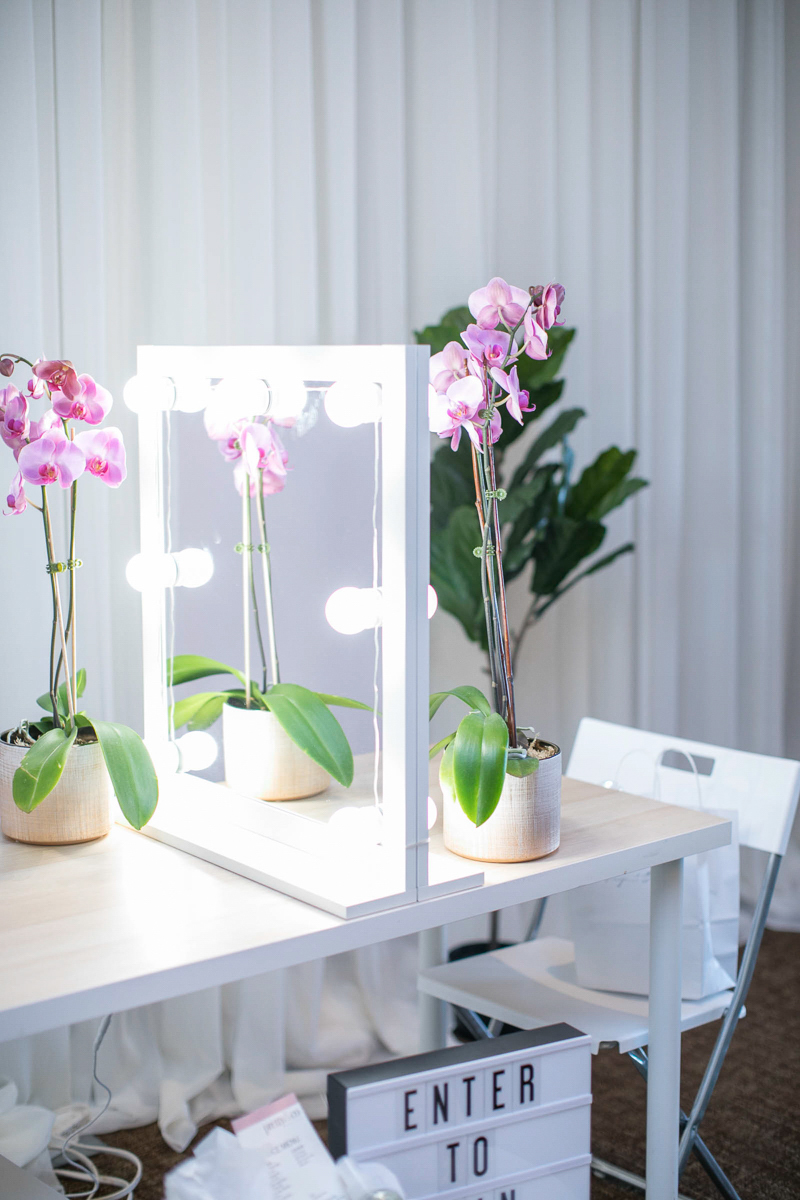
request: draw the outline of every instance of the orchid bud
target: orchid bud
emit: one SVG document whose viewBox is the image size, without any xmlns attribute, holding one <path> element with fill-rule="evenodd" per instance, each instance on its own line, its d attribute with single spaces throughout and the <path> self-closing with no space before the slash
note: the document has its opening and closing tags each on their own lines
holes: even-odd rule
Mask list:
<svg viewBox="0 0 800 1200">
<path fill-rule="evenodd" d="M 13 359 L 7 357 L 0 359 L 0 373 L 4 376 L 9 377 L 14 373 L 15 365 Z"/>
</svg>

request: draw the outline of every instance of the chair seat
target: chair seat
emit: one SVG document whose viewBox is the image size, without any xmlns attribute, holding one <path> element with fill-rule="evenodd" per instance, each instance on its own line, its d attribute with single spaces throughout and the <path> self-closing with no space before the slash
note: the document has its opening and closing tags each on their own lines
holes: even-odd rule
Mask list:
<svg viewBox="0 0 800 1200">
<path fill-rule="evenodd" d="M 577 985 L 573 942 L 560 938 L 547 937 L 426 969 L 420 973 L 418 984 L 421 991 L 455 1005 L 485 1014 L 521 1028 L 530 1029 L 565 1021 L 592 1037 L 592 1052 L 597 1053 L 602 1042 L 618 1043 L 620 1054 L 640 1048 L 648 1043 L 648 998 L 588 989 Z M 683 1001 L 681 1027 L 685 1031 L 722 1017 L 730 1004 L 732 989 L 696 1001 Z"/>
</svg>

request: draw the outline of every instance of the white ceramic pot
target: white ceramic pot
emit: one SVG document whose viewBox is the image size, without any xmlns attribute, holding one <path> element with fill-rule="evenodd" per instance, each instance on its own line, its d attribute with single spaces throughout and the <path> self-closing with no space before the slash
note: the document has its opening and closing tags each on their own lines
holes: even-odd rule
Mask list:
<svg viewBox="0 0 800 1200">
<path fill-rule="evenodd" d="M 330 775 L 294 743 L 272 713 L 256 708 L 247 708 L 224 704 L 223 709 L 223 740 L 226 783 L 238 793 L 271 801 L 293 800 L 313 796 L 325 790 L 330 782 Z"/>
<path fill-rule="evenodd" d="M 443 834 L 446 848 L 462 857 L 489 862 L 523 862 L 545 856 L 558 848 L 560 840 L 560 809 L 562 764 L 560 748 L 556 747 L 556 755 L 540 760 L 538 769 L 531 775 L 520 777 L 507 775 L 498 805 L 491 817 L 477 828 L 463 811 L 449 783 L 440 776 L 443 796 Z"/>
<path fill-rule="evenodd" d="M 99 743 L 73 746 L 60 780 L 51 793 L 30 813 L 25 813 L 15 805 L 12 791 L 13 777 L 26 752 L 26 748 L 8 745 L 0 741 L 0 826 L 4 835 L 17 841 L 41 845 L 60 845 L 90 841 L 107 835 L 111 824 L 111 806 L 115 799 L 112 785 Z"/>
</svg>

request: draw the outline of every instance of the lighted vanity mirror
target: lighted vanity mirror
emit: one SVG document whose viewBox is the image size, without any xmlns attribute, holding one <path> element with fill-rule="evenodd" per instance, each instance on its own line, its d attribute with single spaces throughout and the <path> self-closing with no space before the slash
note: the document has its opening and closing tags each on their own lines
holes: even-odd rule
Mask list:
<svg viewBox="0 0 800 1200">
<path fill-rule="evenodd" d="M 145 738 L 160 772 L 160 806 L 143 832 L 343 916 L 365 913 L 480 882 L 463 865 L 430 872 L 427 829 L 433 818 L 427 783 L 428 617 L 436 602 L 428 583 L 428 517 L 427 348 L 378 347 L 142 347 L 124 398 L 139 415 L 142 550 L 128 566 L 128 579 L 143 595 Z"/>
</svg>

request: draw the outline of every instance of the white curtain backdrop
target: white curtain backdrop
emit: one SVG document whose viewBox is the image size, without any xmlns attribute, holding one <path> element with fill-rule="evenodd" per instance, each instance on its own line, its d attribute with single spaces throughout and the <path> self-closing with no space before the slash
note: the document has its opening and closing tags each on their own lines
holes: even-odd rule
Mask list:
<svg viewBox="0 0 800 1200">
<path fill-rule="evenodd" d="M 521 285 L 558 278 L 567 288 L 565 316 L 580 332 L 567 364 L 567 401 L 590 412 L 575 441 L 579 464 L 612 442 L 640 449 L 639 470 L 653 485 L 612 519 L 609 546 L 633 536 L 637 552 L 581 586 L 552 609 L 527 644 L 518 673 L 519 711 L 568 749 L 583 714 L 767 753 L 800 755 L 800 557 L 797 553 L 800 276 L 799 4 L 794 0 L 268 0 L 3 0 L 0 15 L 5 74 L 0 122 L 5 169 L 0 211 L 5 286 L 0 294 L 1 351 L 68 356 L 112 389 L 135 466 L 134 424 L 119 400 L 139 343 L 403 341 L 496 272 Z M 124 564 L 138 547 L 136 489 L 132 481 L 82 514 L 84 654 L 94 712 L 139 723 L 138 600 L 124 582 Z M 7 617 L 0 728 L 29 713 L 46 669 L 47 593 L 33 514 L 0 523 L 1 597 Z M 451 618 L 440 613 L 431 627 L 433 686 L 482 681 L 480 657 Z M 800 928 L 800 854 L 783 871 L 772 922 Z M 370 1007 L 362 972 L 351 962 L 345 970 L 365 1015 L 362 1054 L 394 1043 Z M 145 1120 L 166 1104 L 152 1078 L 129 1109 Z M 114 1037 L 125 1039 L 140 1017 L 120 1017 Z M 283 1086 L 283 1052 L 276 1041 L 271 1070 Z M 301 1048 L 287 1050 L 289 1067 L 307 1067 Z M 72 1066 L 72 1097 L 89 1095 Z M 198 1093 L 233 1049 L 221 1050 Z M 315 1014 L 310 1011 L 302 1035 L 313 1044 Z M 517 588 L 511 610 L 521 612 L 526 595 Z"/>
</svg>

